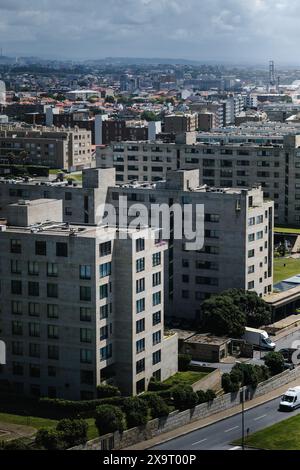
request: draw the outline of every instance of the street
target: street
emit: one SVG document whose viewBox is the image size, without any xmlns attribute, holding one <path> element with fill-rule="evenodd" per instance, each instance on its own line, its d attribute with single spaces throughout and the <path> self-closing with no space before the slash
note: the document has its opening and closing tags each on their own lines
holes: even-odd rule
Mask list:
<svg viewBox="0 0 300 470">
<path fill-rule="evenodd" d="M 153 447 L 152 450 L 236 450 L 240 447 L 231 444 L 233 441 L 242 437 L 242 413 L 239 414 L 179 437 L 157 446 Z M 245 412 L 245 437 L 247 434 L 247 428 L 250 434 L 300 413 L 300 409 L 290 412 L 282 412 L 278 411 L 278 407 L 280 399 L 279 397 L 264 404 L 260 405 Z"/>
</svg>

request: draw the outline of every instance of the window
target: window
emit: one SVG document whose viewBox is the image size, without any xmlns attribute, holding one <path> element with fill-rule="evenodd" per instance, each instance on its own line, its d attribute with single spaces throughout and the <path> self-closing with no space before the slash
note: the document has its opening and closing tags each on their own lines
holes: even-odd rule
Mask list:
<svg viewBox="0 0 300 470">
<path fill-rule="evenodd" d="M 22 302 L 18 301 L 12 301 L 11 304 L 11 308 L 12 314 L 22 315 L 22 307 L 23 306 Z"/>
<path fill-rule="evenodd" d="M 142 379 L 137 382 L 136 383 L 136 393 L 139 394 L 144 392 L 145 390 L 145 380 L 144 378 Z"/>
<path fill-rule="evenodd" d="M 189 260 L 183 259 L 182 260 L 182 267 L 184 268 L 188 268 L 189 266 Z"/>
<path fill-rule="evenodd" d="M 29 336 L 34 337 L 40 337 L 40 324 L 38 323 L 30 323 L 28 324 Z"/>
<path fill-rule="evenodd" d="M 109 312 L 109 308 L 110 304 L 107 304 L 100 307 L 100 319 L 103 319 L 108 318 Z"/>
<path fill-rule="evenodd" d="M 84 307 L 80 307 L 80 321 L 91 322 L 91 309 L 89 308 Z"/>
<path fill-rule="evenodd" d="M 109 335 L 108 328 L 108 326 L 106 325 L 100 328 L 100 341 L 107 339 Z"/>
<path fill-rule="evenodd" d="M 12 280 L 11 283 L 11 294 L 16 295 L 22 295 L 22 282 L 18 280 Z"/>
<path fill-rule="evenodd" d="M 48 366 L 48 376 L 51 377 L 56 377 L 56 368 L 53 366 Z"/>
<path fill-rule="evenodd" d="M 153 287 L 155 287 L 161 285 L 161 272 L 157 272 L 159 273 L 154 273 L 152 276 L 152 283 Z"/>
<path fill-rule="evenodd" d="M 256 240 L 259 240 L 263 238 L 263 231 L 259 231 L 261 232 L 257 232 L 256 238 L 258 239 Z"/>
<path fill-rule="evenodd" d="M 254 289 L 254 281 L 252 281 L 248 283 L 248 290 Z"/>
<path fill-rule="evenodd" d="M 248 242 L 252 242 L 255 241 L 255 234 L 253 233 L 254 234 L 249 234 L 248 237 Z"/>
<path fill-rule="evenodd" d="M 109 291 L 108 286 L 109 288 L 109 284 L 107 283 L 108 284 L 101 285 L 99 289 L 100 300 L 101 299 L 103 299 L 108 297 Z"/>
<path fill-rule="evenodd" d="M 91 287 L 85 286 L 80 286 L 80 301 L 91 301 Z"/>
<path fill-rule="evenodd" d="M 182 290 L 182 298 L 187 299 L 189 298 L 189 290 Z"/>
<path fill-rule="evenodd" d="M 155 306 L 160 304 L 161 302 L 161 291 L 158 292 L 153 294 L 152 297 L 152 305 Z"/>
<path fill-rule="evenodd" d="M 29 261 L 28 264 L 28 274 L 31 275 L 39 275 L 39 267 L 38 263 L 33 261 Z"/>
<path fill-rule="evenodd" d="M 161 362 L 161 350 L 159 350 L 155 352 L 152 355 L 152 364 L 155 365 L 160 362 Z"/>
<path fill-rule="evenodd" d="M 154 372 L 153 373 L 153 378 L 158 381 L 161 381 L 161 371 L 160 369 Z"/>
<path fill-rule="evenodd" d="M 137 354 L 145 350 L 145 338 L 142 339 L 136 342 L 136 354 Z"/>
<path fill-rule="evenodd" d="M 161 311 L 157 311 L 159 312 L 155 312 L 152 317 L 152 322 L 153 326 L 155 326 L 160 323 L 161 323 Z"/>
<path fill-rule="evenodd" d="M 15 335 L 23 335 L 23 323 L 19 321 L 12 321 L 12 334 Z"/>
<path fill-rule="evenodd" d="M 14 274 L 21 274 L 21 264 L 20 260 L 11 260 L 11 273 Z"/>
<path fill-rule="evenodd" d="M 161 341 L 161 331 L 156 331 L 158 332 L 153 333 L 152 337 L 153 345 L 154 346 L 160 343 Z"/>
<path fill-rule="evenodd" d="M 59 347 L 55 345 L 48 345 L 48 359 L 57 360 L 59 359 Z"/>
<path fill-rule="evenodd" d="M 100 349 L 100 359 L 101 361 L 106 360 L 112 357 L 112 344 L 110 344 Z"/>
<path fill-rule="evenodd" d="M 252 226 L 255 225 L 255 217 L 252 217 L 248 219 L 248 226 Z"/>
<path fill-rule="evenodd" d="M 144 318 L 139 320 L 136 323 L 136 334 L 138 334 L 144 331 L 145 329 L 145 320 Z"/>
<path fill-rule="evenodd" d="M 40 344 L 33 343 L 29 343 L 29 355 L 30 357 L 34 357 L 39 358 L 40 356 Z"/>
<path fill-rule="evenodd" d="M 91 343 L 92 341 L 92 330 L 90 329 L 85 328 L 81 328 L 80 331 L 80 341 L 86 343 Z"/>
<path fill-rule="evenodd" d="M 248 250 L 248 258 L 251 258 L 255 256 L 255 251 L 253 248 L 252 250 Z"/>
<path fill-rule="evenodd" d="M 218 223 L 220 220 L 220 215 L 216 214 L 205 214 L 205 222 L 216 223 Z"/>
<path fill-rule="evenodd" d="M 56 256 L 59 257 L 67 257 L 68 255 L 68 244 L 66 243 L 57 242 L 56 245 Z"/>
<path fill-rule="evenodd" d="M 12 344 L 12 353 L 13 355 L 17 355 L 22 356 L 23 354 L 23 343 L 19 341 L 13 341 Z"/>
<path fill-rule="evenodd" d="M 34 377 L 39 378 L 40 376 L 40 367 L 38 365 L 34 364 L 30 364 L 29 367 L 29 373 L 30 377 Z"/>
<path fill-rule="evenodd" d="M 107 241 L 109 242 L 105 242 L 101 244 L 100 245 L 100 257 L 106 256 L 110 254 L 111 254 L 111 241 Z"/>
<path fill-rule="evenodd" d="M 58 265 L 55 263 L 47 263 L 47 276 L 50 277 L 57 277 L 58 275 Z"/>
<path fill-rule="evenodd" d="M 263 223 L 263 219 L 264 219 L 263 215 L 259 215 L 258 217 L 257 215 L 257 219 L 256 223 L 259 224 Z"/>
<path fill-rule="evenodd" d="M 144 371 L 145 369 L 145 360 L 144 358 L 136 362 L 136 374 L 138 374 Z"/>
<path fill-rule="evenodd" d="M 140 238 L 136 240 L 136 252 L 144 251 L 145 249 L 145 240 L 144 238 Z"/>
<path fill-rule="evenodd" d="M 11 253 L 20 254 L 22 251 L 21 242 L 20 240 L 12 239 L 10 243 L 10 251 Z"/>
<path fill-rule="evenodd" d="M 58 305 L 51 304 L 47 304 L 47 317 L 50 319 L 58 319 L 59 315 L 58 314 Z"/>
<path fill-rule="evenodd" d="M 70 192 L 66 192 L 65 195 L 65 200 L 69 200 L 68 201 L 72 200 L 72 193 Z"/>
<path fill-rule="evenodd" d="M 46 246 L 46 242 L 44 241 L 36 241 L 35 244 L 35 254 L 38 255 L 42 256 L 46 256 L 47 252 Z"/>
<path fill-rule="evenodd" d="M 182 282 L 185 283 L 189 283 L 189 275 L 185 274 L 183 275 L 182 276 Z"/>
<path fill-rule="evenodd" d="M 92 362 L 92 350 L 85 349 L 81 349 L 80 352 L 80 362 L 82 363 L 91 364 Z"/>
<path fill-rule="evenodd" d="M 107 263 L 101 264 L 99 268 L 100 276 L 100 278 L 103 278 L 107 276 L 111 275 L 111 262 L 109 262 Z"/>
<path fill-rule="evenodd" d="M 29 280 L 28 285 L 28 296 L 39 296 L 39 283 L 37 282 L 30 282 Z"/>
<path fill-rule="evenodd" d="M 37 303 L 30 302 L 28 305 L 28 314 L 31 316 L 39 317 L 40 315 L 40 305 L 41 304 Z"/>
<path fill-rule="evenodd" d="M 252 265 L 248 267 L 248 274 L 251 274 L 255 272 L 255 267 L 256 266 Z"/>
<path fill-rule="evenodd" d="M 59 333 L 58 326 L 54 325 L 48 325 L 47 330 L 48 338 L 51 339 L 59 339 Z"/>
<path fill-rule="evenodd" d="M 136 261 L 136 272 L 140 272 L 144 271 L 145 267 L 145 258 L 141 258 L 137 260 Z"/>
<path fill-rule="evenodd" d="M 142 278 L 136 281 L 136 293 L 140 293 L 144 291 L 145 291 L 145 278 Z"/>
<path fill-rule="evenodd" d="M 152 255 L 152 265 L 153 267 L 157 266 L 161 264 L 161 252 L 159 252 Z"/>
<path fill-rule="evenodd" d="M 145 298 L 143 298 L 136 301 L 136 312 L 137 314 L 143 312 L 145 309 Z"/>
<path fill-rule="evenodd" d="M 80 279 L 89 280 L 91 279 L 91 266 L 89 265 L 80 265 L 79 270 L 79 275 Z"/>
<path fill-rule="evenodd" d="M 48 283 L 47 286 L 47 296 L 50 298 L 58 298 L 58 284 Z"/>
<path fill-rule="evenodd" d="M 24 372 L 24 370 L 23 363 L 17 362 L 13 362 L 12 365 L 13 375 L 18 375 L 22 376 Z"/>
</svg>

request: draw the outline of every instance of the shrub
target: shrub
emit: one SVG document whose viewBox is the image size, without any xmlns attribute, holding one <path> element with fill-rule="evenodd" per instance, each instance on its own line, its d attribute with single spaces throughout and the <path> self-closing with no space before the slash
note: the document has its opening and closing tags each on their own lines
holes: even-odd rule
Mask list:
<svg viewBox="0 0 300 470">
<path fill-rule="evenodd" d="M 152 377 L 149 382 L 148 389 L 148 391 L 157 391 L 168 390 L 170 387 L 171 386 L 167 384 L 162 382 L 158 381 Z"/>
<path fill-rule="evenodd" d="M 120 396 L 121 394 L 118 388 L 114 386 L 110 385 L 99 385 L 97 388 L 97 395 L 99 399 L 105 398 L 116 397 Z"/>
<path fill-rule="evenodd" d="M 77 445 L 84 444 L 87 440 L 87 435 L 88 425 L 86 421 L 82 419 L 63 419 L 56 425 L 56 430 L 63 434 L 63 438 L 67 445 L 67 447 L 71 447 Z"/>
<path fill-rule="evenodd" d="M 125 428 L 125 416 L 121 409 L 115 406 L 111 405 L 100 405 L 96 409 L 95 423 L 99 433 L 99 435 L 103 435 L 109 433 L 117 431 L 123 432 Z"/>
<path fill-rule="evenodd" d="M 177 409 L 181 411 L 188 409 L 194 408 L 197 405 L 198 401 L 198 396 L 196 392 L 194 392 L 191 386 L 183 384 L 184 385 L 176 385 L 172 390 L 172 395 L 175 407 Z"/>
<path fill-rule="evenodd" d="M 233 368 L 231 372 L 231 377 L 233 373 L 236 374 L 239 370 L 242 374 L 242 380 L 241 385 L 246 386 L 248 385 L 254 387 L 252 388 L 256 388 L 257 385 L 259 380 L 258 379 L 258 374 L 256 369 L 253 364 L 249 364 L 241 363 L 240 364 L 236 364 Z"/>
<path fill-rule="evenodd" d="M 37 432 L 35 440 L 35 442 L 39 448 L 40 447 L 44 448 L 48 450 L 62 450 L 66 448 L 67 446 L 65 440 L 64 442 L 64 437 L 63 433 L 58 431 L 54 429 L 41 429 Z"/>
<path fill-rule="evenodd" d="M 284 369 L 284 358 L 282 354 L 278 352 L 270 352 L 264 357 L 265 364 L 268 368 L 272 376 L 281 373 Z"/>
<path fill-rule="evenodd" d="M 145 394 L 141 396 L 141 399 L 145 400 L 150 410 L 151 416 L 153 418 L 158 418 L 166 416 L 168 416 L 170 411 L 169 407 L 165 401 L 158 394 L 149 392 L 151 393 L 145 393 Z"/>
<path fill-rule="evenodd" d="M 179 354 L 178 357 L 178 370 L 181 371 L 187 371 L 189 366 L 192 359 L 192 357 L 191 355 L 183 354 Z"/>
<path fill-rule="evenodd" d="M 239 384 L 239 383 L 231 381 L 231 375 L 228 373 L 224 373 L 222 376 L 222 387 L 225 393 L 234 393 L 238 391 L 240 387 Z"/>
<path fill-rule="evenodd" d="M 138 397 L 129 397 L 124 400 L 123 409 L 125 413 L 126 417 L 127 427 L 130 428 L 147 424 L 148 419 L 149 411 L 147 403 L 142 398 Z"/>
<path fill-rule="evenodd" d="M 0 450 L 13 450 L 11 451 L 20 450 L 29 450 L 28 446 L 27 445 L 24 441 L 23 439 L 16 439 L 11 441 L 5 442 L 4 441 L 0 442 Z"/>
<path fill-rule="evenodd" d="M 198 397 L 198 404 L 201 404 L 207 402 L 207 399 L 206 392 L 202 390 L 200 390 L 196 392 Z"/>
</svg>

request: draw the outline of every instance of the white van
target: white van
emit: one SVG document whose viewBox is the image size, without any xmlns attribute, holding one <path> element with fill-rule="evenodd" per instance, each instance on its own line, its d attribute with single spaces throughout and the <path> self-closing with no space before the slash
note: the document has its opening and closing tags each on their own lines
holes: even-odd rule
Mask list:
<svg viewBox="0 0 300 470">
<path fill-rule="evenodd" d="M 300 406 L 300 386 L 299 386 L 288 389 L 286 393 L 282 396 L 279 407 L 280 410 L 293 410 Z"/>
</svg>

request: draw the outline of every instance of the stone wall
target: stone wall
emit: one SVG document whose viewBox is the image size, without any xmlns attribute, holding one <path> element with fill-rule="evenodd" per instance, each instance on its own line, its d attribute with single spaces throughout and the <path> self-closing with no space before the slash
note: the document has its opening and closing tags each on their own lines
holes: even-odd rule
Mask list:
<svg viewBox="0 0 300 470">
<path fill-rule="evenodd" d="M 219 412 L 235 407 L 241 403 L 241 392 L 227 394 L 220 396 L 210 403 L 205 403 L 197 406 L 193 409 L 181 412 L 177 411 L 170 413 L 168 417 L 149 421 L 146 426 L 131 429 L 126 431 L 121 434 L 118 432 L 89 441 L 86 445 L 73 448 L 72 450 L 92 450 L 121 449 L 149 439 L 164 433 L 183 426 L 197 420 L 202 419 Z M 250 401 L 254 398 L 261 396 L 295 380 L 300 377 L 300 366 L 291 371 L 286 371 L 258 385 L 255 390 L 245 387 L 245 400 Z"/>
</svg>

